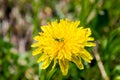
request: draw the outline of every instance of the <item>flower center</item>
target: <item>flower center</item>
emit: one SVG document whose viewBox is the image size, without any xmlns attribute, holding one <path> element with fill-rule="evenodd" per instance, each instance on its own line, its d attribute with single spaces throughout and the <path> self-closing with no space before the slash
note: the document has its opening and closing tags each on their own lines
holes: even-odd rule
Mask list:
<svg viewBox="0 0 120 80">
<path fill-rule="evenodd" d="M 57 46 L 56 51 L 54 57 L 57 57 L 60 50 L 62 50 L 65 44 L 64 42 L 64 38 L 54 38 L 54 39 L 57 43 L 56 44 Z"/>
<path fill-rule="evenodd" d="M 55 41 L 59 42 L 63 42 L 64 40 L 64 38 L 54 38 Z"/>
</svg>

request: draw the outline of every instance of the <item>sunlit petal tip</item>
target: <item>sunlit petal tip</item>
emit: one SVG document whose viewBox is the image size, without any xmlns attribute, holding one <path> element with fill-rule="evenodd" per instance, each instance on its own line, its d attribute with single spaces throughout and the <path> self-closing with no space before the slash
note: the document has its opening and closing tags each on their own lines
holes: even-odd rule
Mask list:
<svg viewBox="0 0 120 80">
<path fill-rule="evenodd" d="M 66 72 L 62 72 L 62 73 L 65 77 L 68 73 Z"/>
<path fill-rule="evenodd" d="M 37 59 L 37 63 L 40 63 L 39 59 L 38 61 Z"/>
<path fill-rule="evenodd" d="M 94 41 L 94 38 L 93 37 L 89 37 L 88 40 L 89 41 Z"/>
<path fill-rule="evenodd" d="M 83 70 L 84 68 L 84 66 L 80 67 L 80 70 Z"/>
<path fill-rule="evenodd" d="M 40 35 L 41 35 L 44 33 L 42 32 L 37 33 Z"/>
<path fill-rule="evenodd" d="M 86 61 L 89 63 L 91 63 L 91 61 Z"/>
<path fill-rule="evenodd" d="M 55 58 L 54 63 L 52 67 L 52 70 L 55 68 L 57 61 Z"/>
<path fill-rule="evenodd" d="M 93 60 L 93 57 L 91 57 L 90 60 Z"/>
<path fill-rule="evenodd" d="M 51 61 L 48 57 L 42 64 L 41 69 L 45 69 L 50 65 Z"/>
<path fill-rule="evenodd" d="M 96 46 L 96 45 L 97 44 L 93 43 L 90 42 L 85 45 L 89 47 Z"/>
<path fill-rule="evenodd" d="M 33 43 L 31 46 L 31 47 L 35 47 Z"/>
<path fill-rule="evenodd" d="M 42 56 L 38 58 L 37 63 L 38 63 L 45 60 L 46 58 L 47 60 L 47 56 L 46 55 L 42 55 Z"/>
<path fill-rule="evenodd" d="M 32 54 L 32 56 L 37 56 L 35 55 L 40 54 L 33 51 Z"/>
<path fill-rule="evenodd" d="M 32 56 L 36 56 L 34 55 L 36 54 L 33 50 L 32 55 Z"/>
<path fill-rule="evenodd" d="M 81 26 L 78 28 L 82 29 L 85 27 Z"/>
<path fill-rule="evenodd" d="M 39 40 L 39 36 L 36 36 L 32 39 L 36 40 Z"/>
<path fill-rule="evenodd" d="M 39 45 L 35 43 L 30 46 L 32 47 L 37 47 Z"/>
<path fill-rule="evenodd" d="M 96 46 L 96 44 L 95 43 L 91 43 L 92 46 Z"/>
<path fill-rule="evenodd" d="M 68 61 L 66 60 L 59 60 L 59 65 L 63 75 L 67 75 L 68 71 Z"/>
<path fill-rule="evenodd" d="M 43 26 L 41 27 L 42 31 L 45 31 L 45 26 Z"/>
</svg>

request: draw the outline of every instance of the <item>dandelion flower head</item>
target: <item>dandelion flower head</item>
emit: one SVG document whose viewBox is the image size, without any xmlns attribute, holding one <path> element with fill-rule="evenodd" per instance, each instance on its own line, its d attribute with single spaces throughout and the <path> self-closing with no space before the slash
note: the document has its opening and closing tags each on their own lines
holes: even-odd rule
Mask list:
<svg viewBox="0 0 120 80">
<path fill-rule="evenodd" d="M 54 21 L 44 26 L 41 26 L 41 32 L 39 32 L 39 35 L 34 37 L 34 39 L 36 42 L 32 44 L 32 47 L 36 47 L 36 48 L 32 53 L 33 56 L 38 55 L 42 55 L 38 58 L 37 63 L 42 62 L 42 66 L 41 67 L 42 69 L 46 69 L 51 63 L 53 61 L 54 61 L 53 64 L 52 69 L 54 69 L 56 64 L 58 63 L 63 75 L 67 75 L 68 71 L 69 62 L 73 62 L 79 69 L 84 69 L 82 62 L 81 58 L 82 59 L 89 63 L 90 63 L 92 59 L 93 59 L 91 55 L 85 48 L 86 47 L 96 46 L 95 45 L 95 43 L 91 42 L 95 39 L 93 37 L 89 37 L 91 36 L 91 32 L 90 28 L 87 28 L 79 27 L 80 23 L 80 21 L 71 21 L 67 19 L 62 19 L 58 22 L 59 21 Z"/>
</svg>

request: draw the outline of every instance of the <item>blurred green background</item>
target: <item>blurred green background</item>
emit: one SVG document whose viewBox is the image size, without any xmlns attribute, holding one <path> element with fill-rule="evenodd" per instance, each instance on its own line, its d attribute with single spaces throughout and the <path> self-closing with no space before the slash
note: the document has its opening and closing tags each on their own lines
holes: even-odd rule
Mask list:
<svg viewBox="0 0 120 80">
<path fill-rule="evenodd" d="M 0 80 L 54 80 L 105 80 L 103 79 L 110 80 L 120 80 L 120 0 L 0 0 Z M 67 76 L 62 76 L 61 71 L 60 73 L 59 67 L 56 67 L 56 68 L 52 73 L 48 74 L 48 70 L 40 70 L 38 65 L 36 62 L 36 57 L 31 56 L 32 49 L 30 46 L 33 41 L 32 37 L 38 34 L 41 25 L 45 25 L 48 21 L 52 21 L 57 19 L 61 19 L 62 18 L 68 18 L 72 20 L 80 20 L 81 22 L 81 26 L 88 27 L 90 27 L 92 31 L 92 35 L 97 43 L 97 46 L 92 51 L 92 48 L 88 49 L 93 56 L 94 58 L 91 64 L 84 62 L 85 68 L 84 70 L 79 70 L 74 64 L 70 63 L 69 70 L 69 72 Z M 106 75 L 107 73 L 107 78 L 102 77 L 104 71 L 100 70 L 102 68 L 98 66 L 99 61 L 100 60 L 95 57 L 96 54 L 101 58 L 100 63 L 103 67 L 105 70 Z"/>
</svg>

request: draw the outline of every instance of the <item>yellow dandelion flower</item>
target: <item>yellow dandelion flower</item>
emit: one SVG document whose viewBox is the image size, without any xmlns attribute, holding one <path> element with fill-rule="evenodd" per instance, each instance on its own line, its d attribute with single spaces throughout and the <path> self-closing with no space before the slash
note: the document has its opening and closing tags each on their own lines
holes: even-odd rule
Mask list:
<svg viewBox="0 0 120 80">
<path fill-rule="evenodd" d="M 35 56 L 36 55 L 41 54 L 41 55 L 37 61 L 38 62 L 42 62 L 42 66 L 41 67 L 42 69 L 46 69 L 50 64 L 53 60 L 54 62 L 54 63 L 52 67 L 53 70 L 57 62 L 58 63 L 59 63 L 60 68 L 63 74 L 63 75 L 67 75 L 68 71 L 68 65 L 69 61 L 75 63 L 76 65 L 79 69 L 83 69 L 84 67 L 81 61 L 81 59 L 85 60 L 86 62 L 90 63 L 93 58 L 92 57 L 89 53 L 89 52 L 85 50 L 85 47 L 88 47 L 95 46 L 95 43 L 90 42 L 94 40 L 94 38 L 89 36 L 91 35 L 91 30 L 88 28 L 78 27 L 80 23 L 80 21 L 75 21 L 73 22 L 67 19 L 63 19 L 59 21 L 61 22 L 55 21 L 49 23 L 45 26 L 41 26 L 42 32 L 39 33 L 39 35 L 34 37 L 34 41 L 35 39 L 37 42 L 33 44 L 32 43 L 32 47 L 36 47 L 38 48 L 34 50 L 32 54 Z"/>
</svg>

